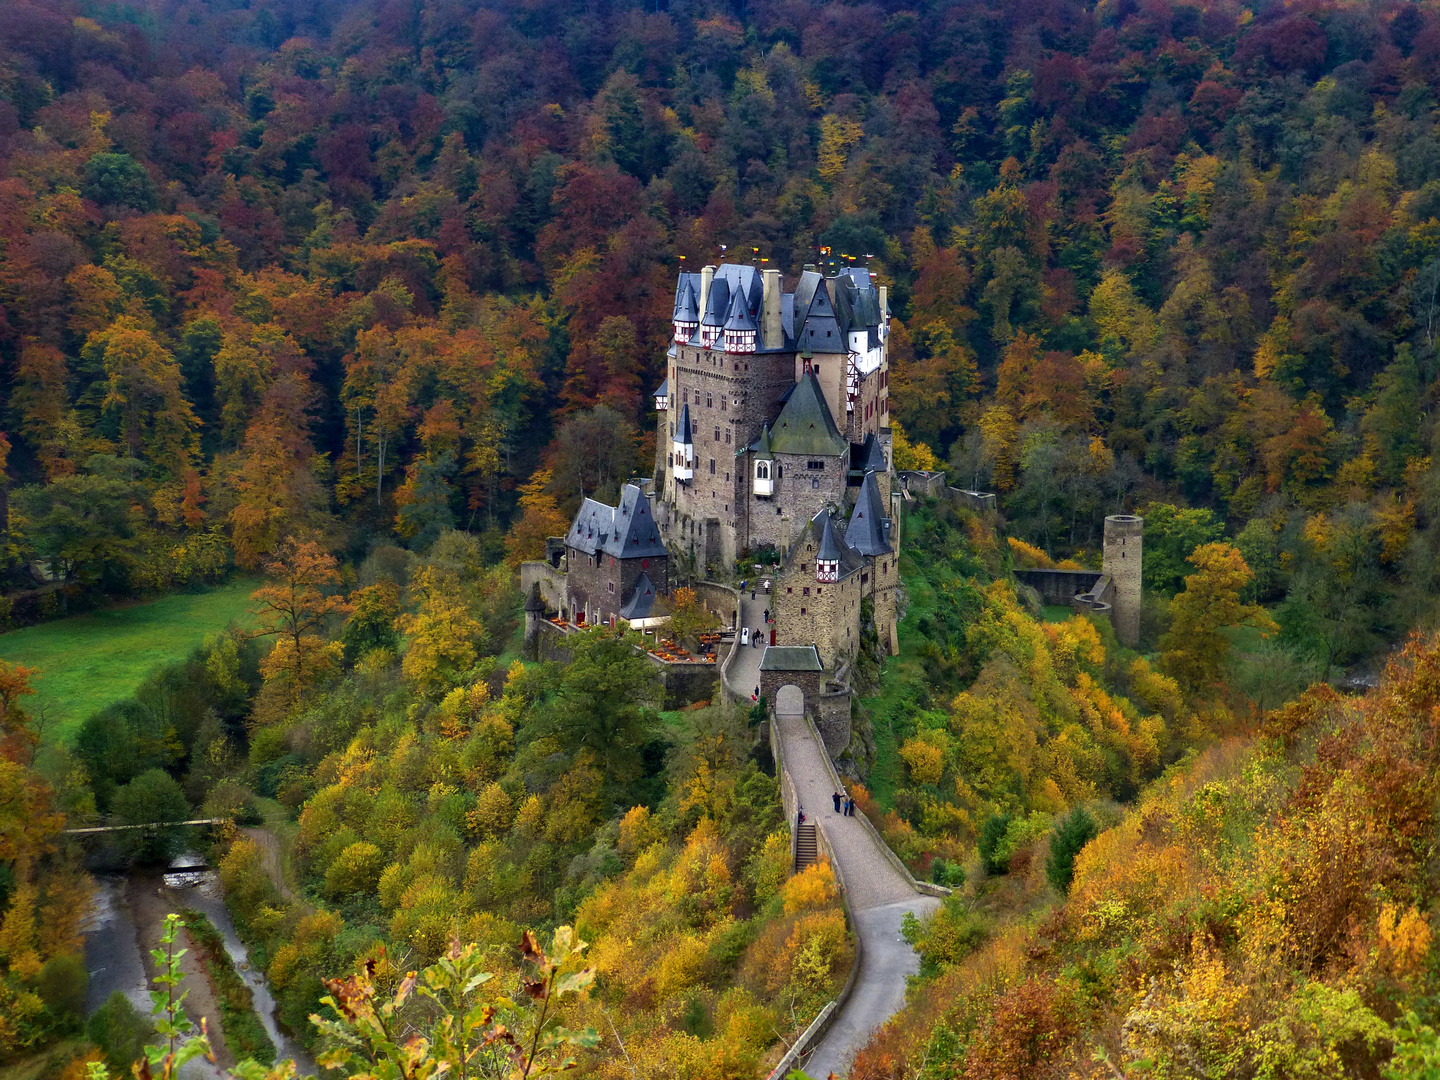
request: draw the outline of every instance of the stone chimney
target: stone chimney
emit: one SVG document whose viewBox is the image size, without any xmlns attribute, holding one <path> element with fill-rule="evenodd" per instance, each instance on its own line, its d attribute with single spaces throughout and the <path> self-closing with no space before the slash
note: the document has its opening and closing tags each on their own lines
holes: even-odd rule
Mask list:
<svg viewBox="0 0 1440 1080">
<path fill-rule="evenodd" d="M 880 323 L 881 328 L 885 327 L 887 320 L 888 287 L 881 284 L 878 288 L 878 292 Z"/>
<path fill-rule="evenodd" d="M 701 289 L 699 299 L 699 312 L 702 323 L 708 310 L 708 299 L 716 269 L 715 265 L 705 265 L 701 271 Z"/>
<path fill-rule="evenodd" d="M 762 273 L 761 341 L 764 348 L 779 348 L 783 346 L 783 331 L 781 313 L 782 308 L 781 295 L 782 291 L 781 272 L 777 269 L 764 269 Z"/>
</svg>

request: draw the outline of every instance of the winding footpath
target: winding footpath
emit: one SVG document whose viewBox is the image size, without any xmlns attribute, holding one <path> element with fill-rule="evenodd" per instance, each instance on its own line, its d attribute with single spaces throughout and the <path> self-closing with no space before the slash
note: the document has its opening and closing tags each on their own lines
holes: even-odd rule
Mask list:
<svg viewBox="0 0 1440 1080">
<path fill-rule="evenodd" d="M 825 750 L 814 737 L 803 715 L 776 714 L 776 722 L 785 762 L 802 806 L 825 833 L 848 897 L 861 945 L 861 969 L 850 995 L 823 1039 L 805 1058 L 804 1069 L 812 1077 L 823 1080 L 832 1072 L 842 1077 L 847 1074 L 855 1056 L 872 1034 L 904 1005 L 907 977 L 918 972 L 919 958 L 899 933 L 906 912 L 922 917 L 939 907 L 940 899 L 920 893 L 880 849 L 874 834 L 857 819 L 833 813 L 831 774 L 824 759 Z"/>
<path fill-rule="evenodd" d="M 922 918 L 940 906 L 939 898 L 918 892 L 912 881 L 881 848 L 875 834 L 858 819 L 833 813 L 833 780 L 824 747 L 817 742 L 803 714 L 777 713 L 774 719 L 784 762 L 806 814 L 820 826 L 831 848 L 860 940 L 860 970 L 849 996 L 823 1038 L 801 1061 L 805 1072 L 816 1080 L 824 1080 L 832 1073 L 845 1078 L 856 1055 L 874 1033 L 904 1005 L 907 977 L 917 973 L 920 959 L 899 932 L 906 912 Z M 757 686 L 765 647 L 737 645 L 735 654 L 725 673 L 731 692 L 748 700 L 753 687 Z M 762 626 L 771 597 L 759 590 L 752 601 L 747 590 L 740 599 L 740 626 Z"/>
</svg>

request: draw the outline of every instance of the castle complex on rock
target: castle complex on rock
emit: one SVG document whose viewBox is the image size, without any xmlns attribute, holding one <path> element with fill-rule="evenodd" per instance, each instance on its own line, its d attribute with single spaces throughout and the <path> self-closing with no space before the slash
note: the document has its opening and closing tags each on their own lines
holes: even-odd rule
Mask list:
<svg viewBox="0 0 1440 1080">
<path fill-rule="evenodd" d="M 842 682 L 868 628 L 887 651 L 896 649 L 899 525 L 889 426 L 887 289 L 874 284 L 868 271 L 850 268 L 828 277 L 808 265 L 791 291 L 784 291 L 780 272 L 734 263 L 678 275 L 666 381 L 656 390 L 657 454 L 654 484 L 626 484 L 615 507 L 586 498 L 563 543 L 552 542 L 551 575 L 541 581 L 546 603 L 567 620 L 588 625 L 644 621 L 677 580 L 729 580 L 756 562 L 772 567 L 768 642 L 778 657 L 808 656 L 817 681 Z"/>
</svg>

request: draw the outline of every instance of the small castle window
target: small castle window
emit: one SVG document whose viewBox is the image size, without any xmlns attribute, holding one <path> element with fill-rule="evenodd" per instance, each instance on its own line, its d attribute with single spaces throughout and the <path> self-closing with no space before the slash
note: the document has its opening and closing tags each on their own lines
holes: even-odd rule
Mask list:
<svg viewBox="0 0 1440 1080">
<path fill-rule="evenodd" d="M 717 426 L 714 430 L 714 440 L 719 443 L 720 437 L 720 430 Z"/>
<path fill-rule="evenodd" d="M 714 458 L 709 459 L 709 472 L 711 476 L 715 475 L 716 469 L 716 463 Z"/>
<path fill-rule="evenodd" d="M 706 404 L 707 408 L 713 407 L 713 398 L 711 393 L 707 392 L 706 395 Z"/>
<path fill-rule="evenodd" d="M 651 561 L 647 558 L 642 560 L 642 570 L 648 570 Z"/>
<path fill-rule="evenodd" d="M 788 595 L 789 594 L 793 594 L 793 587 L 787 587 L 786 591 Z"/>
<path fill-rule="evenodd" d="M 816 595 L 818 596 L 823 594 L 823 588 L 817 586 L 816 591 Z"/>
<path fill-rule="evenodd" d="M 802 590 L 802 595 L 807 596 L 811 593 L 809 587 L 803 587 Z"/>
<path fill-rule="evenodd" d="M 802 606 L 801 610 L 801 614 L 804 615 L 808 614 L 807 610 L 806 608 Z"/>
<path fill-rule="evenodd" d="M 819 479 L 812 479 L 812 489 L 817 489 L 818 491 L 819 485 Z"/>
</svg>

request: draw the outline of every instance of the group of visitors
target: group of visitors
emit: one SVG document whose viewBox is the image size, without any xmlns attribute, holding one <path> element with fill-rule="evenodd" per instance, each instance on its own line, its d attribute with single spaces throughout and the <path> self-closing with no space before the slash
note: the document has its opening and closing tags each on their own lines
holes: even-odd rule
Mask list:
<svg viewBox="0 0 1440 1080">
<path fill-rule="evenodd" d="M 843 816 L 854 816 L 856 807 L 855 799 L 840 791 L 835 791 L 832 796 L 835 812 L 843 814 Z"/>
</svg>

